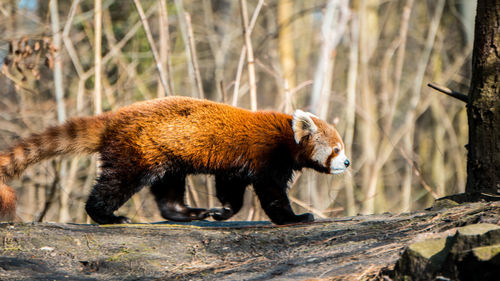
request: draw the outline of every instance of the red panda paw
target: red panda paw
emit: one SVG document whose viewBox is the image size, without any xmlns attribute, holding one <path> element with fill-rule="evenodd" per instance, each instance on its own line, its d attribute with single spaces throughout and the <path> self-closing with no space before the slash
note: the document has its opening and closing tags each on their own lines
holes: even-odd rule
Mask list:
<svg viewBox="0 0 500 281">
<path fill-rule="evenodd" d="M 128 217 L 122 216 L 117 216 L 115 222 L 112 223 L 117 224 L 127 224 L 131 223 L 131 221 Z"/>
<path fill-rule="evenodd" d="M 298 215 L 299 222 L 305 223 L 308 222 L 313 222 L 314 220 L 314 215 L 310 213 L 303 213 L 305 214 Z"/>
<path fill-rule="evenodd" d="M 210 215 L 206 209 L 202 208 L 191 208 L 183 205 L 181 208 L 164 207 L 161 209 L 161 213 L 162 217 L 170 221 L 184 222 L 188 222 L 196 220 L 202 220 Z"/>
<path fill-rule="evenodd" d="M 314 221 L 314 217 L 313 214 L 309 213 L 303 213 L 305 214 L 298 215 L 292 216 L 294 217 L 289 217 L 285 219 L 281 219 L 275 220 L 277 219 L 272 220 L 275 224 L 282 225 L 290 224 L 303 223 L 313 222 Z"/>
<path fill-rule="evenodd" d="M 213 219 L 217 220 L 218 221 L 226 220 L 230 218 L 234 215 L 234 213 L 232 209 L 227 207 L 222 207 L 224 208 L 213 208 L 209 210 L 209 212 Z"/>
</svg>

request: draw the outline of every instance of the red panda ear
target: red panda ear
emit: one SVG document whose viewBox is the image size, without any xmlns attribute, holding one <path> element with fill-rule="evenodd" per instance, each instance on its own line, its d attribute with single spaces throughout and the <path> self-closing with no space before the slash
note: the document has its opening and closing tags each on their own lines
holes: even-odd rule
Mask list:
<svg viewBox="0 0 500 281">
<path fill-rule="evenodd" d="M 292 129 L 294 133 L 294 138 L 297 144 L 299 143 L 302 138 L 306 136 L 311 135 L 317 131 L 317 127 L 313 120 L 311 118 L 312 113 L 308 113 L 298 109 L 294 112 L 293 116 L 292 125 Z"/>
</svg>

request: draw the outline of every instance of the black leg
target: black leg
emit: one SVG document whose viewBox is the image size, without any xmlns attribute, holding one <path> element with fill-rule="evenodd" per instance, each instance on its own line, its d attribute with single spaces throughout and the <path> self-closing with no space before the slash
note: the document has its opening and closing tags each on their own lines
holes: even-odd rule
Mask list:
<svg viewBox="0 0 500 281">
<path fill-rule="evenodd" d="M 303 222 L 309 222 L 314 221 L 313 215 L 309 213 L 299 215 L 295 215 L 291 207 L 287 193 L 287 183 L 279 184 L 272 180 L 266 180 L 254 183 L 254 189 L 261 203 L 261 205 L 267 215 L 274 224 L 287 224 Z"/>
<path fill-rule="evenodd" d="M 86 203 L 86 210 L 90 217 L 96 222 L 100 224 L 130 223 L 130 221 L 127 217 L 121 216 L 115 216 L 113 213 L 119 208 L 134 194 L 139 191 L 142 187 L 138 181 L 138 177 L 134 177 L 130 175 L 125 175 L 119 170 L 107 167 L 109 168 L 103 168 L 102 172 L 92 190 Z"/>
<path fill-rule="evenodd" d="M 187 207 L 184 202 L 185 188 L 185 175 L 169 175 L 164 176 L 162 179 L 154 183 L 151 187 L 151 191 L 155 197 L 157 203 L 162 216 L 163 217 L 168 220 L 175 221 L 182 221 L 184 222 L 196 220 L 200 220 L 206 218 L 209 214 L 206 209 Z"/>
<path fill-rule="evenodd" d="M 250 183 L 239 179 L 233 179 L 229 180 L 222 176 L 216 176 L 216 187 L 217 197 L 224 207 L 220 208 L 216 208 L 210 209 L 210 213 L 215 220 L 226 220 L 230 218 L 240 210 L 242 206 L 243 202 L 243 198 L 245 191 L 246 186 Z"/>
</svg>

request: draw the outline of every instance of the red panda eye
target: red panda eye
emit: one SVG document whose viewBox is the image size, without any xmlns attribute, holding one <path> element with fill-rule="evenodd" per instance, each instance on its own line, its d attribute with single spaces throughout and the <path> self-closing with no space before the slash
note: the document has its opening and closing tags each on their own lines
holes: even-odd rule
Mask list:
<svg viewBox="0 0 500 281">
<path fill-rule="evenodd" d="M 334 153 L 337 154 L 338 154 L 340 150 L 338 150 L 340 149 L 336 147 L 335 149 L 334 147 Z"/>
</svg>

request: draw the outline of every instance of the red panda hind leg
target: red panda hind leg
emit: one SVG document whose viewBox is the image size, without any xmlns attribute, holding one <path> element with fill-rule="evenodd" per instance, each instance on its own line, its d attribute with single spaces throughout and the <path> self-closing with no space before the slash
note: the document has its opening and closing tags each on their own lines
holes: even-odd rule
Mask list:
<svg viewBox="0 0 500 281">
<path fill-rule="evenodd" d="M 201 208 L 193 208 L 186 206 L 184 202 L 185 190 L 185 175 L 167 174 L 155 183 L 151 185 L 151 191 L 154 196 L 162 216 L 164 218 L 170 221 L 174 221 L 187 222 L 195 220 L 201 220 L 209 216 L 209 211 Z"/>
<path fill-rule="evenodd" d="M 100 224 L 113 224 L 130 223 L 130 219 L 126 217 L 114 215 L 114 211 L 117 210 L 137 192 L 142 188 L 142 184 L 140 182 L 140 177 L 136 174 L 128 174 L 119 169 L 111 167 L 103 161 L 102 171 L 88 198 L 85 208 L 89 216 L 96 222 Z"/>
</svg>

